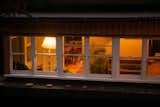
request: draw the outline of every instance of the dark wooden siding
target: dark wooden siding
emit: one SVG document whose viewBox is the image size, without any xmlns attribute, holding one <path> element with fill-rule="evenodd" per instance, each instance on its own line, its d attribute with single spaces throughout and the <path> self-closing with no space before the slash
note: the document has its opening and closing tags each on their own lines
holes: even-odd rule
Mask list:
<svg viewBox="0 0 160 107">
<path fill-rule="evenodd" d="M 160 21 L 158 20 L 144 20 L 124 21 L 88 21 L 80 20 L 76 21 L 72 20 L 68 21 L 51 19 L 29 19 L 31 20 L 25 19 L 9 19 L 7 20 L 0 20 L 2 22 L 0 23 L 1 29 L 0 27 L 0 32 L 10 34 L 53 34 L 72 35 L 70 34 L 77 35 L 95 35 L 114 36 L 159 36 L 160 32 Z"/>
</svg>

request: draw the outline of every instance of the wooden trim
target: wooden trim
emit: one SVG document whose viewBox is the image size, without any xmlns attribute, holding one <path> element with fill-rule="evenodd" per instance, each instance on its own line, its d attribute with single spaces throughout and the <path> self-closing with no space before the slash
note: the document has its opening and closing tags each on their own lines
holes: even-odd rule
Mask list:
<svg viewBox="0 0 160 107">
<path fill-rule="evenodd" d="M 3 52 L 3 72 L 4 74 L 8 74 L 10 71 L 10 52 L 9 54 L 10 50 L 10 45 L 9 47 L 10 43 L 9 36 L 7 36 L 3 35 L 2 39 L 3 38 L 2 42 L 3 46 L 2 50 L 3 48 L 2 54 Z"/>
</svg>

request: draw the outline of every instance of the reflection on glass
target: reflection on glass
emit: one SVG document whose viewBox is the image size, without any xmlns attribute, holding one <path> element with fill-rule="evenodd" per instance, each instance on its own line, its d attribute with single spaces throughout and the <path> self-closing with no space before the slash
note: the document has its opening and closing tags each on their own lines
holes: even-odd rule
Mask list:
<svg viewBox="0 0 160 107">
<path fill-rule="evenodd" d="M 136 58 L 138 59 L 134 58 L 124 58 L 126 59 L 122 58 L 120 60 L 120 74 L 140 74 L 141 72 L 141 59 L 139 58 L 140 59 Z"/>
<path fill-rule="evenodd" d="M 16 36 L 11 36 L 10 38 L 12 42 L 12 52 L 17 52 L 22 53 L 26 52 L 24 53 L 28 52 L 26 53 L 31 53 L 31 41 L 30 37 L 24 37 L 18 36 L 20 37 Z"/>
<path fill-rule="evenodd" d="M 31 70 L 32 68 L 32 62 L 30 59 L 28 62 L 28 58 L 27 60 L 24 55 L 13 55 L 13 70 Z M 32 56 L 28 56 L 26 57 L 30 57 Z"/>
<path fill-rule="evenodd" d="M 89 59 L 90 63 L 89 67 L 90 65 L 90 73 L 97 74 L 111 74 L 111 67 L 112 63 L 111 65 L 112 59 L 107 57 L 98 56 L 94 57 L 92 55 Z"/>
<path fill-rule="evenodd" d="M 83 57 L 79 56 L 64 56 L 64 68 L 63 68 L 65 73 L 78 74 L 82 74 L 84 71 L 84 61 Z"/>
<path fill-rule="evenodd" d="M 49 72 L 55 72 L 57 68 L 56 61 L 56 56 L 42 55 L 37 55 L 36 59 L 37 63 L 36 61 L 37 64 L 36 69 L 40 71 Z"/>
<path fill-rule="evenodd" d="M 148 59 L 147 62 L 147 76 L 160 76 L 160 59 Z"/>
<path fill-rule="evenodd" d="M 56 38 L 54 37 L 35 37 L 35 41 L 36 53 L 56 53 Z"/>
</svg>

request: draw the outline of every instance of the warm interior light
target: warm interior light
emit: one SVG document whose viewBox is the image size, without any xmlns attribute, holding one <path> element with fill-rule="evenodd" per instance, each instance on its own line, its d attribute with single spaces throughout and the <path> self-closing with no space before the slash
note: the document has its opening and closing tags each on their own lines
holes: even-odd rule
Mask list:
<svg viewBox="0 0 160 107">
<path fill-rule="evenodd" d="M 43 48 L 52 49 L 56 49 L 56 38 L 54 37 L 45 37 L 43 42 L 42 45 Z"/>
<path fill-rule="evenodd" d="M 43 41 L 42 46 L 43 48 L 47 48 L 50 55 L 51 52 L 51 49 L 56 49 L 56 38 L 54 37 L 45 37 Z M 50 63 L 51 55 L 50 58 L 48 60 L 48 68 L 50 72 L 51 70 L 51 61 Z"/>
</svg>

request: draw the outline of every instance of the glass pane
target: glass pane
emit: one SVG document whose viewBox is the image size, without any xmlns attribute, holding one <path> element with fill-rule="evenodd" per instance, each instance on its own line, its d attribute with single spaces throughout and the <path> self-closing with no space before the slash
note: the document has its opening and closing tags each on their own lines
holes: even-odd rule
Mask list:
<svg viewBox="0 0 160 107">
<path fill-rule="evenodd" d="M 56 56 L 50 56 L 48 55 L 49 56 L 45 55 L 40 56 L 42 55 L 37 55 L 36 59 L 37 63 L 36 61 L 37 64 L 36 69 L 40 71 L 49 72 L 55 72 L 57 68 L 56 61 Z"/>
<path fill-rule="evenodd" d="M 16 36 L 14 36 L 10 37 L 10 38 L 12 42 L 12 52 L 14 52 L 25 53 L 23 52 L 30 54 L 31 52 L 31 38 L 29 37 L 24 37 L 18 36 L 20 37 Z"/>
<path fill-rule="evenodd" d="M 120 61 L 120 74 L 140 74 L 141 72 L 141 62 L 142 62 L 140 58 L 121 58 Z"/>
<path fill-rule="evenodd" d="M 32 68 L 32 63 L 31 56 L 17 55 L 13 55 L 13 69 L 16 70 L 31 70 Z"/>
<path fill-rule="evenodd" d="M 64 54 L 83 54 L 84 53 L 84 49 L 81 49 L 84 47 L 80 46 L 64 46 Z"/>
<path fill-rule="evenodd" d="M 148 59 L 147 62 L 147 76 L 160 76 L 160 59 Z"/>
<path fill-rule="evenodd" d="M 84 43 L 84 37 L 78 36 L 79 37 L 75 36 L 65 36 L 64 39 L 64 44 L 70 44 L 83 45 Z"/>
<path fill-rule="evenodd" d="M 44 37 L 35 37 L 35 42 L 36 52 L 39 53 L 56 53 L 56 37 L 46 37 L 42 36 Z"/>
<path fill-rule="evenodd" d="M 64 68 L 64 73 L 79 74 L 85 73 L 84 72 L 84 58 L 80 56 L 64 56 L 64 66 L 63 70 Z"/>
<path fill-rule="evenodd" d="M 90 68 L 90 73 L 97 74 L 111 74 L 111 69 L 112 63 L 111 65 L 112 59 L 111 58 L 98 56 L 97 58 L 97 56 L 95 57 L 91 56 L 89 59 L 90 65 L 89 64 Z"/>
<path fill-rule="evenodd" d="M 160 57 L 160 40 L 148 40 L 148 55 L 154 57 L 152 56 Z"/>
<path fill-rule="evenodd" d="M 89 40 L 89 45 L 112 45 L 112 38 L 110 37 L 90 37 Z"/>
<path fill-rule="evenodd" d="M 142 56 L 142 39 L 136 39 L 124 38 L 120 38 L 120 56 Z"/>
<path fill-rule="evenodd" d="M 90 54 L 101 55 L 112 55 L 112 47 L 98 46 L 90 46 Z"/>
</svg>

